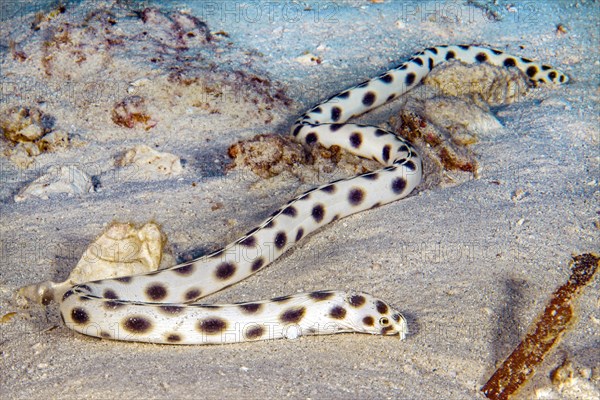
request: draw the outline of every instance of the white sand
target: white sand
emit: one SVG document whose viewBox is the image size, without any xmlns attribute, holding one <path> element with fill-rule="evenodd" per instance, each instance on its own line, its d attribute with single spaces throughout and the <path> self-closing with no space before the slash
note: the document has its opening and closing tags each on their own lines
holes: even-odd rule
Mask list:
<svg viewBox="0 0 600 400">
<path fill-rule="evenodd" d="M 599 251 L 599 215 L 598 2 L 580 1 L 515 3 L 516 12 L 507 11 L 508 2 L 498 1 L 502 21 L 491 22 L 481 17 L 482 10 L 454 2 L 425 2 L 418 12 L 414 3 L 346 1 L 325 9 L 322 2 L 312 2 L 312 11 L 288 10 L 288 19 L 281 16 L 287 3 L 262 5 L 260 15 L 254 3 L 212 2 L 216 10 L 191 1 L 190 9 L 215 32 L 223 30 L 231 37 L 218 39 L 222 54 L 206 50 L 206 61 L 175 59 L 173 50 L 164 52 L 154 71 L 141 41 L 115 49 L 102 69 L 92 61 L 68 67 L 75 83 L 112 79 L 118 84 L 111 98 L 85 98 L 80 91 L 70 97 L 42 89 L 65 81 L 60 75 L 49 77 L 43 73 L 40 37 L 29 30 L 31 15 L 2 22 L 3 111 L 13 105 L 37 106 L 56 118 L 56 123 L 75 137 L 77 144 L 66 150 L 40 155 L 29 169 L 20 170 L 2 157 L 1 216 L 0 316 L 17 311 L 13 319 L 0 324 L 0 385 L 3 399 L 94 398 L 360 398 L 473 399 L 495 368 L 510 352 L 554 289 L 568 279 L 570 254 Z M 445 44 L 482 43 L 561 68 L 573 78 L 567 87 L 534 89 L 521 102 L 495 110 L 506 131 L 501 136 L 485 137 L 474 149 L 480 154 L 481 178 L 453 188 L 425 191 L 407 199 L 336 222 L 313 235 L 259 274 L 209 299 L 213 301 L 244 301 L 319 289 L 361 290 L 376 294 L 405 312 L 411 333 L 403 343 L 395 338 L 350 334 L 220 346 L 176 347 L 97 340 L 73 333 L 61 324 L 56 305 L 19 309 L 11 296 L 16 288 L 42 280 L 63 280 L 87 246 L 112 221 L 159 222 L 169 238 L 166 250 L 181 258 L 219 247 L 248 230 L 311 182 L 273 180 L 265 182 L 248 172 L 224 173 L 229 144 L 259 133 L 285 133 L 293 119 L 311 105 L 336 92 L 385 70 L 425 47 Z M 239 92 L 239 113 L 212 114 L 185 104 L 187 93 L 178 98 L 161 83 L 167 67 L 185 63 L 215 63 L 225 70 L 246 69 L 279 84 L 295 103 L 288 108 L 280 104 L 256 119 L 244 92 Z M 600 319 L 597 277 L 580 298 L 578 320 L 522 396 L 539 399 L 545 392 L 560 398 L 548 375 L 566 358 L 591 378 L 575 387 L 600 391 Z M 100 180 L 101 191 L 78 196 L 13 202 L 16 192 L 52 165 L 77 165 Z M 187 161 L 181 179 L 141 180 L 115 173 L 114 156 L 140 143 L 178 155 Z M 150 130 L 118 128 L 109 118 L 113 104 L 127 95 L 127 83 L 150 76 L 155 102 L 148 107 L 160 123 Z M 57 17 L 77 24 L 97 2 L 86 2 Z M 399 105 L 394 103 L 361 119 L 373 123 L 385 122 Z M 18 42 L 29 58 L 21 62 L 10 57 L 9 38 Z M 295 60 L 306 51 L 322 58 L 320 65 L 304 65 Z M 35 88 L 15 91 L 5 84 L 22 78 Z M 132 16 L 128 23 L 119 12 L 116 25 L 140 22 Z M 567 28 L 566 35 L 555 32 L 559 22 Z M 212 212 L 215 202 L 223 206 Z"/>
</svg>

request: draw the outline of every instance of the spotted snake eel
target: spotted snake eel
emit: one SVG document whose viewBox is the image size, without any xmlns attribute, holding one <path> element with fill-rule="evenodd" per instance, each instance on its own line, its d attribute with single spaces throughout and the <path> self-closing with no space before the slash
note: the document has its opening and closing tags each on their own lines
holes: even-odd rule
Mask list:
<svg viewBox="0 0 600 400">
<path fill-rule="evenodd" d="M 362 292 L 319 291 L 276 298 L 264 301 L 217 305 L 203 304 L 199 299 L 240 281 L 261 270 L 310 233 L 337 219 L 404 198 L 420 183 L 422 172 L 421 160 L 412 145 L 392 132 L 373 126 L 345 123 L 350 119 L 397 98 L 413 88 L 438 64 L 453 59 L 469 64 L 486 62 L 501 67 L 516 67 L 526 75 L 531 82 L 566 83 L 569 79 L 564 73 L 521 57 L 508 55 L 498 50 L 475 46 L 440 46 L 429 48 L 416 54 L 408 61 L 372 79 L 339 93 L 306 112 L 292 126 L 291 133 L 298 142 L 308 146 L 319 144 L 327 148 L 336 145 L 358 156 L 375 160 L 384 165 L 382 169 L 328 183 L 297 196 L 275 212 L 258 226 L 231 244 L 205 257 L 146 274 L 94 281 L 74 286 L 63 295 L 60 307 L 61 316 L 68 327 L 86 335 L 118 340 L 173 344 L 215 344 L 297 337 L 303 335 L 357 332 L 405 337 L 407 330 L 406 320 L 399 312 L 382 300 Z"/>
</svg>

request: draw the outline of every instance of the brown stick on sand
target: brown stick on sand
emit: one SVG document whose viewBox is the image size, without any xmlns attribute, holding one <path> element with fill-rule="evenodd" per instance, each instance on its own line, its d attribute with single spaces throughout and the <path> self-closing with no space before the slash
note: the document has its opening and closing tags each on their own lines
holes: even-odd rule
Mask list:
<svg viewBox="0 0 600 400">
<path fill-rule="evenodd" d="M 530 327 L 526 336 L 501 366 L 481 389 L 487 398 L 494 400 L 501 400 L 508 399 L 520 389 L 535 372 L 536 367 L 543 361 L 545 355 L 556 345 L 571 323 L 574 315 L 573 304 L 583 289 L 592 279 L 600 263 L 600 257 L 595 254 L 584 254 L 573 257 L 572 272 L 569 280 L 555 291 L 545 309 L 537 318 Z"/>
</svg>

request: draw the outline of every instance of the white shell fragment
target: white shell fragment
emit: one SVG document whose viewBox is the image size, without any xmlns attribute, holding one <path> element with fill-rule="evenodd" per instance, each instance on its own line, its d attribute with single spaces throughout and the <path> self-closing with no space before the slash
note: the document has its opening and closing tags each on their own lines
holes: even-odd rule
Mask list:
<svg viewBox="0 0 600 400">
<path fill-rule="evenodd" d="M 322 62 L 321 58 L 311 53 L 306 53 L 296 58 L 295 61 L 303 65 L 314 65 L 319 64 Z"/>
<path fill-rule="evenodd" d="M 41 198 L 46 200 L 51 196 L 58 194 L 65 193 L 71 196 L 90 192 L 93 186 L 92 181 L 90 176 L 75 166 L 51 166 L 45 174 L 35 180 L 21 190 L 14 198 L 15 202 L 23 201 L 33 197 Z"/>
<path fill-rule="evenodd" d="M 75 284 L 93 280 L 105 279 L 138 274 L 157 270 L 161 262 L 163 241 L 161 231 L 155 223 L 148 223 L 138 230 L 133 224 L 121 223 L 114 223 L 95 241 L 87 248 L 80 260 L 69 276 L 69 280 Z"/>
<path fill-rule="evenodd" d="M 88 246 L 78 263 L 71 273 L 66 281 L 59 283 L 49 281 L 21 288 L 19 293 L 26 298 L 35 302 L 46 304 L 52 299 L 60 299 L 65 291 L 74 285 L 85 282 L 139 274 L 158 270 L 161 261 L 163 246 L 165 241 L 158 225 L 154 223 L 147 223 L 140 228 L 128 223 L 112 223 L 101 236 Z"/>
</svg>

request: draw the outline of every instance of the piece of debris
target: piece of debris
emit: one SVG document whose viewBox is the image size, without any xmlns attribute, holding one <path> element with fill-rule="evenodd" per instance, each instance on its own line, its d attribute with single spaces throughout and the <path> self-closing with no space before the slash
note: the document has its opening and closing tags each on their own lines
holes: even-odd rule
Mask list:
<svg viewBox="0 0 600 400">
<path fill-rule="evenodd" d="M 22 168 L 28 168 L 33 162 L 35 157 L 45 152 L 57 151 L 56 150 L 67 147 L 70 143 L 68 134 L 61 130 L 54 130 L 55 118 L 35 107 L 28 107 L 18 106 L 6 110 L 0 117 L 0 130 L 6 140 L 7 145 L 4 149 L 3 153 L 14 163 Z"/>
<path fill-rule="evenodd" d="M 303 65 L 315 65 L 320 64 L 322 63 L 322 59 L 320 57 L 310 53 L 306 53 L 302 55 L 296 58 L 297 59 L 294 60 Z"/>
<path fill-rule="evenodd" d="M 546 398 L 559 398 L 567 400 L 574 399 L 580 400 L 587 399 L 596 399 L 600 398 L 600 388 L 595 383 L 593 377 L 593 368 L 571 360 L 569 356 L 563 360 L 562 364 L 552 371 L 549 377 L 551 381 L 552 387 L 540 388 L 549 392 L 553 395 Z"/>
<path fill-rule="evenodd" d="M 477 136 L 471 136 L 464 131 L 445 130 L 430 122 L 422 115 L 428 114 L 423 110 L 424 103 L 410 101 L 397 117 L 392 117 L 391 122 L 394 131 L 402 137 L 407 139 L 417 147 L 420 155 L 423 159 L 424 177 L 421 187 L 425 189 L 436 187 L 442 187 L 455 186 L 460 183 L 478 177 L 479 164 L 475 156 L 467 145 L 477 141 Z M 454 102 L 459 101 L 454 98 Z"/>
<path fill-rule="evenodd" d="M 267 135 L 261 135 L 237 142 L 229 147 L 228 154 L 234 161 L 227 169 L 248 167 L 257 175 L 266 179 L 285 173 L 290 173 L 304 182 L 323 183 L 338 178 L 362 173 L 381 168 L 380 164 L 375 161 L 358 157 L 344 150 L 337 146 L 333 146 L 327 149 L 320 145 L 316 145 L 305 148 L 289 136 Z"/>
<path fill-rule="evenodd" d="M 249 167 L 254 173 L 262 178 L 269 178 L 278 175 L 282 172 L 295 166 L 308 163 L 307 157 L 301 145 L 284 137 L 275 135 L 266 135 L 262 134 L 246 140 L 236 142 L 228 148 L 228 154 L 234 161 L 230 168 L 239 167 L 244 165 Z"/>
<path fill-rule="evenodd" d="M 535 373 L 536 369 L 572 324 L 575 316 L 574 306 L 576 301 L 583 289 L 593 278 L 600 264 L 600 257 L 595 254 L 584 254 L 573 257 L 571 262 L 572 272 L 567 282 L 557 289 L 552 295 L 545 309 L 530 326 L 527 335 L 481 389 L 486 397 L 493 400 L 500 400 L 509 399 L 519 391 Z"/>
<path fill-rule="evenodd" d="M 431 88 L 435 88 L 441 95 L 470 99 L 486 111 L 489 106 L 496 106 L 514 103 L 525 96 L 528 85 L 524 73 L 514 67 L 509 69 L 491 65 L 487 63 L 468 65 L 455 60 L 440 65 L 433 69 L 424 79 L 424 84 Z"/>
<path fill-rule="evenodd" d="M 421 189 L 454 186 L 463 182 L 479 177 L 479 164 L 476 156 L 469 146 L 478 142 L 480 135 L 491 134 L 502 129 L 502 125 L 489 110 L 490 106 L 495 106 L 512 103 L 524 96 L 527 88 L 527 82 L 521 71 L 492 66 L 487 64 L 465 65 L 455 60 L 434 68 L 424 81 L 422 89 L 409 94 L 405 104 L 397 117 L 393 117 L 390 121 L 394 131 L 414 144 L 424 159 L 424 179 Z"/>
<path fill-rule="evenodd" d="M 0 119 L 0 127 L 6 139 L 14 143 L 33 142 L 39 139 L 52 130 L 54 123 L 54 118 L 44 113 L 37 108 L 31 107 L 23 107 L 19 106 L 11 108 L 4 112 Z"/>
<path fill-rule="evenodd" d="M 64 292 L 74 285 L 90 281 L 120 277 L 155 271 L 159 268 L 163 254 L 163 247 L 166 240 L 157 224 L 150 222 L 138 228 L 128 223 L 114 223 L 109 226 L 100 237 L 88 246 L 77 265 L 72 271 L 66 281 L 58 283 L 50 281 L 24 287 L 18 290 L 18 294 L 30 301 L 46 305 L 53 300 L 61 299 Z"/>
<path fill-rule="evenodd" d="M 46 200 L 53 196 L 60 194 L 65 194 L 72 196 L 90 192 L 93 186 L 92 181 L 90 176 L 73 165 L 71 166 L 51 166 L 46 173 L 33 181 L 20 191 L 13 199 L 17 202 L 36 197 Z"/>
<path fill-rule="evenodd" d="M 163 152 L 159 152 L 146 145 L 138 145 L 127 151 L 116 161 L 116 165 L 122 167 L 135 166 L 135 171 L 137 176 L 144 179 L 159 178 L 166 176 L 175 176 L 180 175 L 183 171 L 180 158 L 174 154 Z"/>
<path fill-rule="evenodd" d="M 6 323 L 12 320 L 17 314 L 16 312 L 9 312 L 0 317 L 0 323 Z"/>
<path fill-rule="evenodd" d="M 146 130 L 153 128 L 157 123 L 156 121 L 152 120 L 147 110 L 144 99 L 139 96 L 128 96 L 114 106 L 112 113 L 112 119 L 114 123 L 120 126 L 128 128 L 140 127 Z"/>
</svg>

